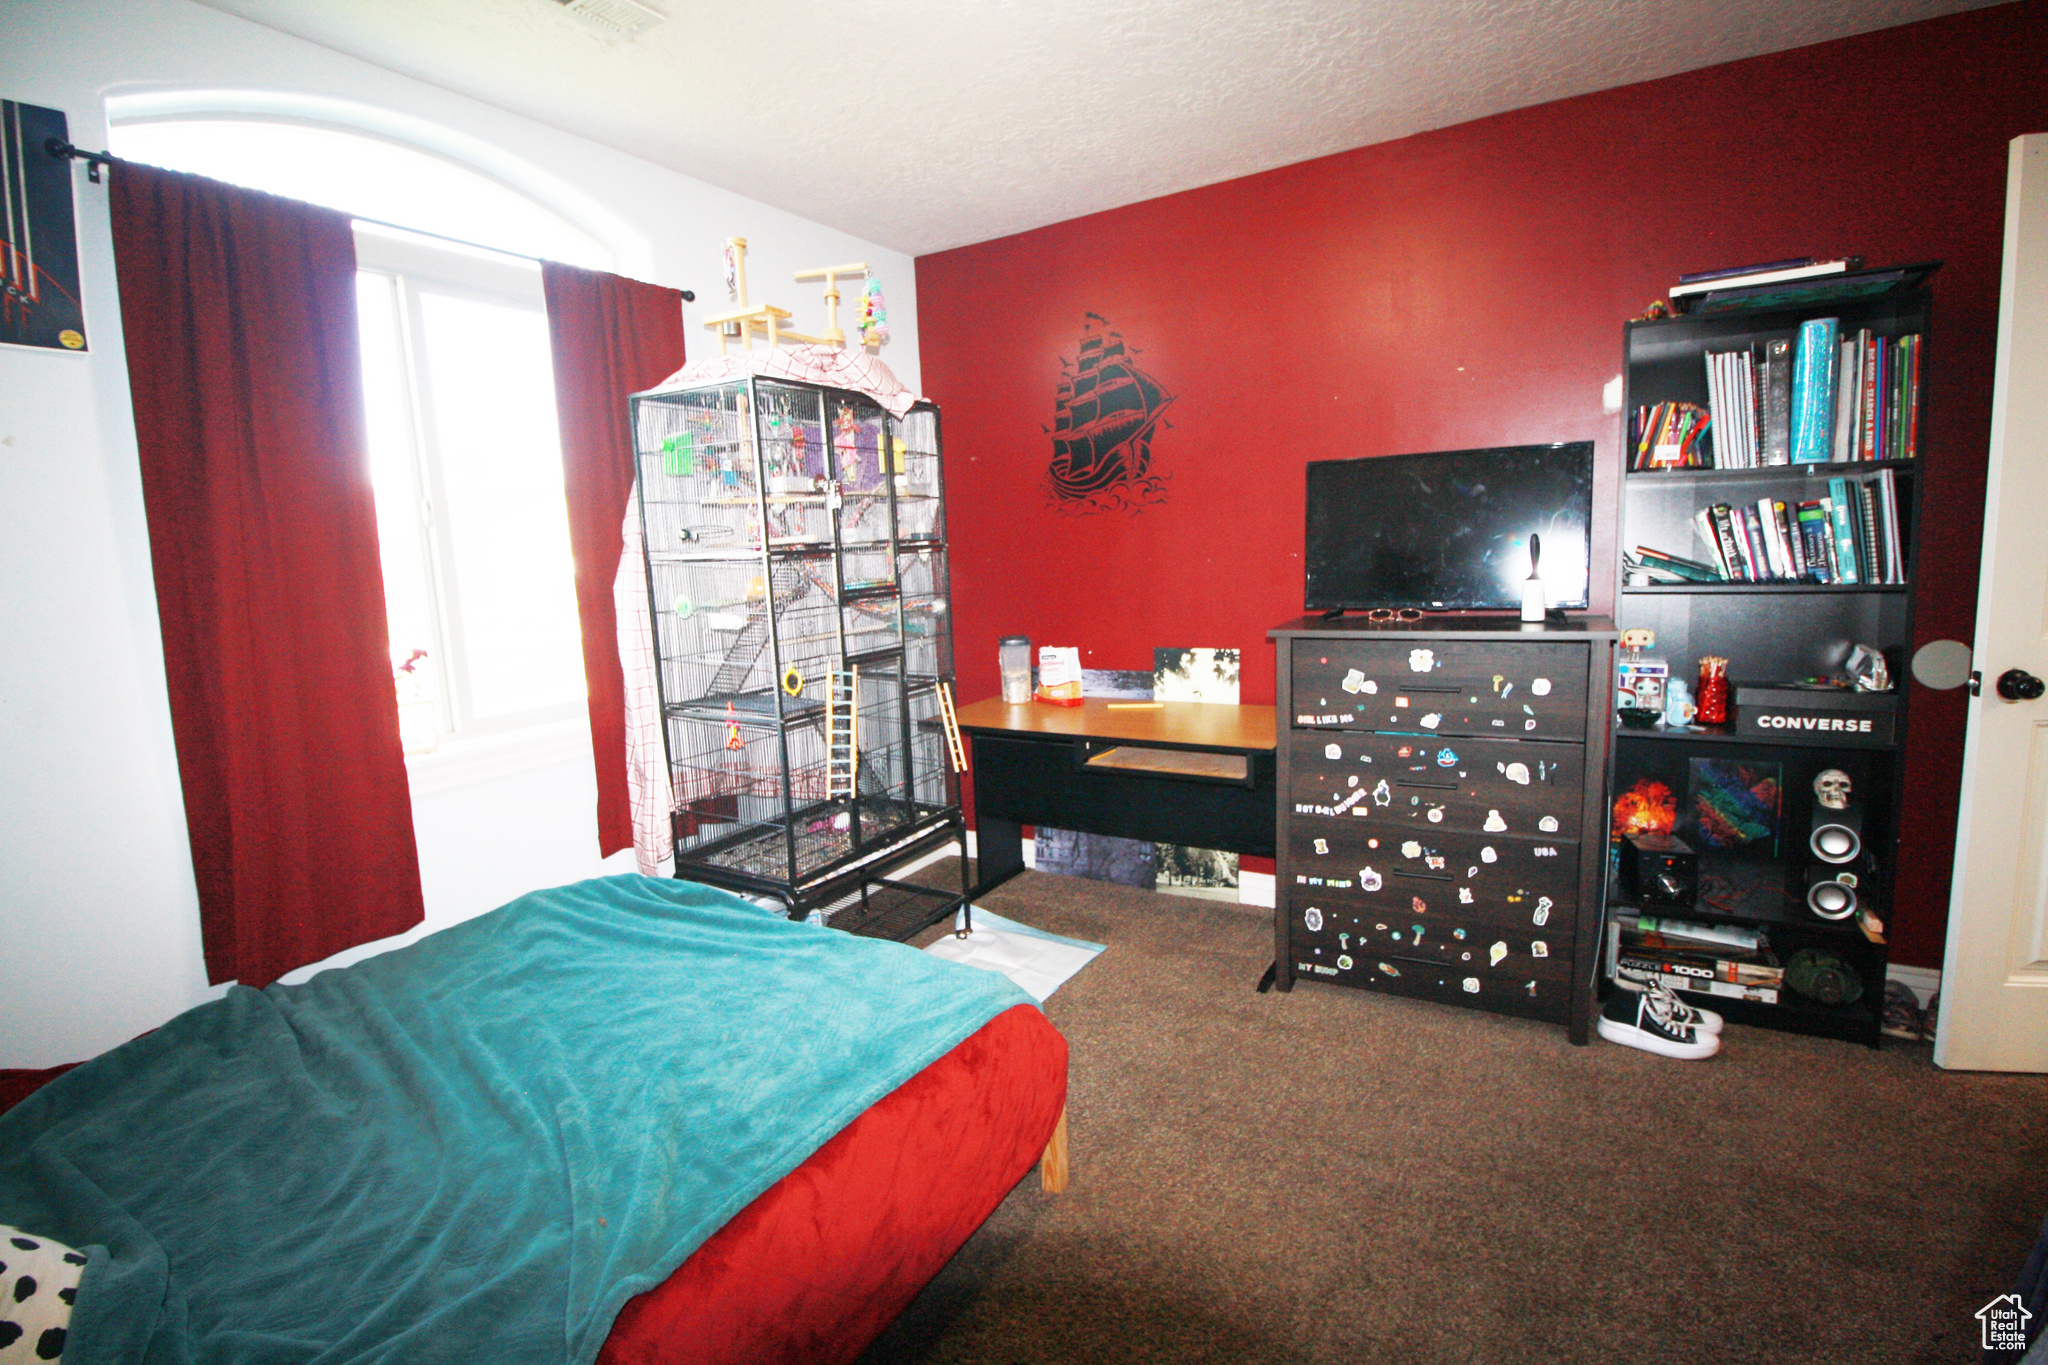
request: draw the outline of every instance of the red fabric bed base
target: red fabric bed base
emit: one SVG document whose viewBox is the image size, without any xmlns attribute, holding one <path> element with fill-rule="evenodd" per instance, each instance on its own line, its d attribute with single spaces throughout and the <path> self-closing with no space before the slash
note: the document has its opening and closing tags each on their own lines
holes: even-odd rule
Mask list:
<svg viewBox="0 0 2048 1365">
<path fill-rule="evenodd" d="M 1033 1005 L 1010 1008 L 860 1116 L 722 1228 L 662 1284 L 627 1303 L 599 1357 L 600 1365 L 829 1365 L 854 1360 L 952 1256 L 1041 1156 L 1065 1103 L 1067 1051 L 1065 1040 Z"/>
<path fill-rule="evenodd" d="M 604 1365 L 830 1365 L 852 1361 L 907 1305 L 1040 1158 L 1065 1104 L 1067 1043 L 1035 1006 L 1019 1005 L 1005 1012 L 866 1111 L 710 1238 L 662 1284 L 627 1303 L 598 1359 Z M 71 1067 L 0 1073 L 0 1113 Z"/>
</svg>

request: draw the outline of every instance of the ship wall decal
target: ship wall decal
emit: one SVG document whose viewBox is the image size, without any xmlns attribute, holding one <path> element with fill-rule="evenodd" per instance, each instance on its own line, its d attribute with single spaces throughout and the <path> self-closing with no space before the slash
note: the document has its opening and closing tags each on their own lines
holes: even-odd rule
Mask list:
<svg viewBox="0 0 2048 1365">
<path fill-rule="evenodd" d="M 1135 512 L 1167 500 L 1167 477 L 1153 466 L 1152 438 L 1174 396 L 1134 363 L 1122 337 L 1099 314 L 1085 314 L 1078 359 L 1071 363 L 1062 357 L 1062 376 L 1056 393 L 1054 425 L 1048 430 L 1054 447 L 1046 486 L 1050 503 L 1058 510 L 1078 515 L 1115 511 Z"/>
</svg>

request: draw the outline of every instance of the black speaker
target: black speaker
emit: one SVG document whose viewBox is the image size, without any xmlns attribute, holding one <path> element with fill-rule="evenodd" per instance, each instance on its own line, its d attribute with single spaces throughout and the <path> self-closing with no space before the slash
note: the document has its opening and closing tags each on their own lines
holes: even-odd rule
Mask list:
<svg viewBox="0 0 2048 1365">
<path fill-rule="evenodd" d="M 1859 876 L 1836 866 L 1816 864 L 1808 867 L 1806 875 L 1807 884 L 1806 903 L 1811 913 L 1824 920 L 1840 921 L 1852 918 L 1862 906 Z"/>
<path fill-rule="evenodd" d="M 1621 869 L 1623 886 L 1639 905 L 1691 906 L 1695 901 L 1699 879 L 1698 855 L 1690 846 L 1672 835 L 1629 835 L 1624 843 Z"/>
</svg>

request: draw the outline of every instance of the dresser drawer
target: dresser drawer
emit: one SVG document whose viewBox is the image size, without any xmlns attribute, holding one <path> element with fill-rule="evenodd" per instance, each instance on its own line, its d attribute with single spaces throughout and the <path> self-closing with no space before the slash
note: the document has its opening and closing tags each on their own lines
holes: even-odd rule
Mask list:
<svg viewBox="0 0 2048 1365">
<path fill-rule="evenodd" d="M 1576 744 L 1458 738 L 1426 739 L 1411 736 L 1297 731 L 1288 735 L 1290 775 L 1286 809 L 1308 828 L 1332 819 L 1376 829 L 1415 827 L 1432 830 L 1575 837 L 1583 798 L 1584 747 Z"/>
<path fill-rule="evenodd" d="M 1508 644 L 1484 641 L 1365 640 L 1296 640 L 1292 644 L 1290 713 L 1295 728 L 1385 730 L 1442 735 L 1584 740 L 1588 648 L 1572 644 Z"/>
<path fill-rule="evenodd" d="M 1580 847 L 1572 842 L 1401 829 L 1379 832 L 1338 822 L 1289 821 L 1289 905 L 1345 906 L 1345 915 L 1373 913 L 1377 918 L 1405 923 L 1429 916 L 1456 917 L 1459 923 L 1550 931 L 1568 942 L 1576 916 Z"/>
<path fill-rule="evenodd" d="M 1404 920 L 1362 913 L 1318 899 L 1298 898 L 1290 908 L 1290 958 L 1296 979 L 1314 980 L 1513 1013 L 1553 1021 L 1563 1020 L 1575 976 L 1568 934 L 1545 938 L 1543 930 L 1517 931 L 1432 916 Z"/>
<path fill-rule="evenodd" d="M 1297 962 L 1304 957 L 1347 970 L 1384 960 L 1393 964 L 1418 963 L 1437 971 L 1452 971 L 1485 979 L 1563 983 L 1571 978 L 1572 948 L 1569 925 L 1553 922 L 1554 927 L 1538 928 L 1525 923 L 1512 928 L 1448 912 L 1404 916 L 1331 897 L 1296 895 L 1290 899 L 1290 936 Z M 1344 968 L 1344 958 L 1350 958 L 1354 968 Z"/>
</svg>

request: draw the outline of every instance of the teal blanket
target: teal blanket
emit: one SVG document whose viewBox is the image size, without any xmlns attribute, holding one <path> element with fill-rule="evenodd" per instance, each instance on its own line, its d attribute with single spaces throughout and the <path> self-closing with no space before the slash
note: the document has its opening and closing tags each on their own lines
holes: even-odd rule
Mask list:
<svg viewBox="0 0 2048 1365">
<path fill-rule="evenodd" d="M 625 876 L 539 892 L 407 947 L 297 985 L 233 991 L 68 1074 L 0 1117 L 0 1220 L 89 1249 L 65 1362 L 112 1362 L 591 1362 L 625 1300 L 659 1283 L 714 1231 L 868 1107 L 1026 995 L 1003 978 L 894 944 L 787 921 L 726 893 L 689 883 Z"/>
</svg>

